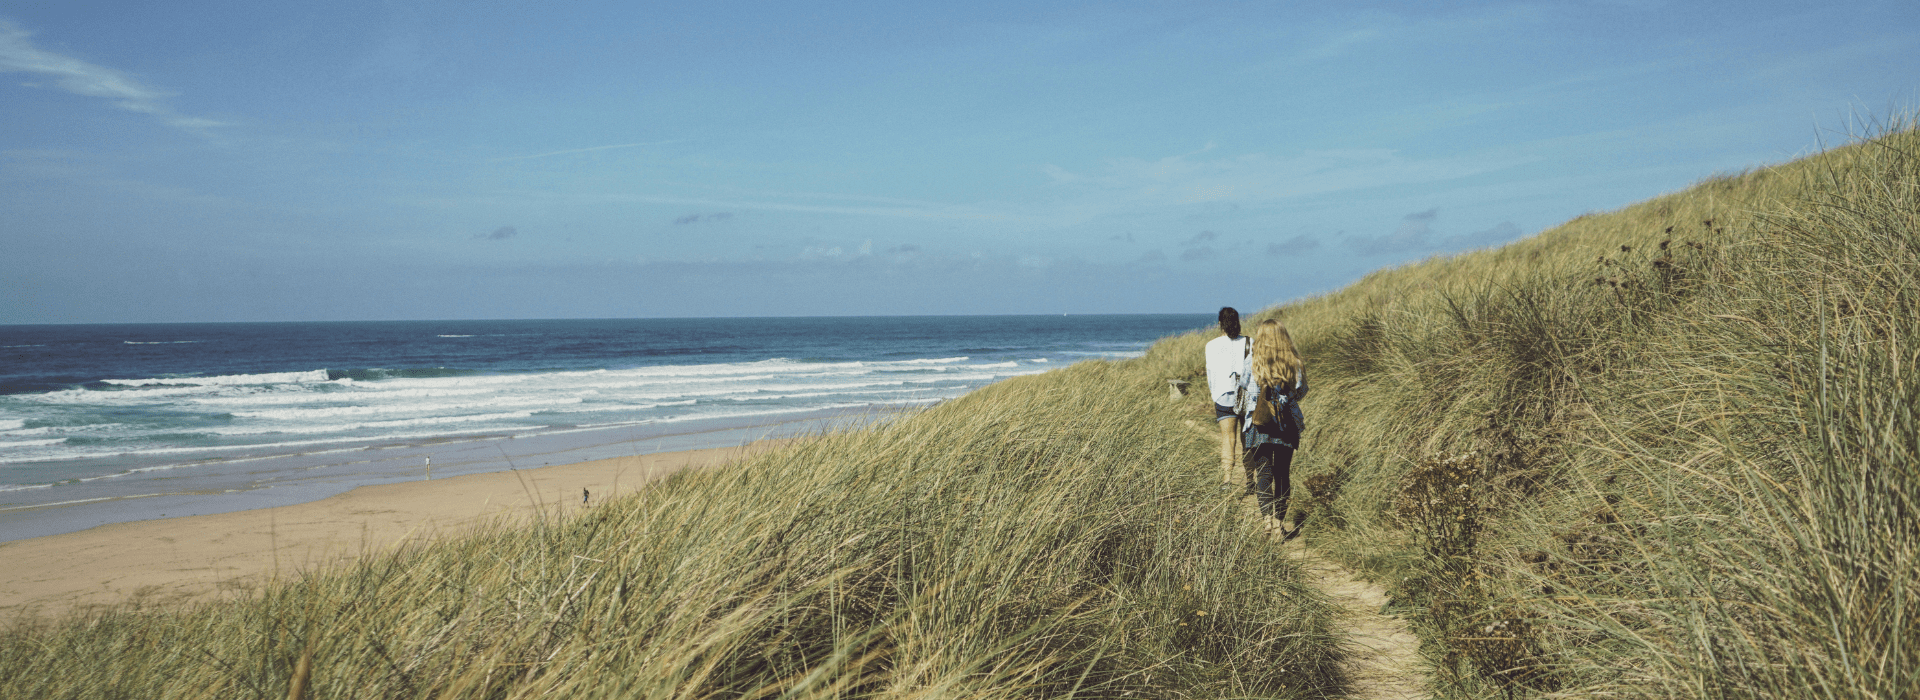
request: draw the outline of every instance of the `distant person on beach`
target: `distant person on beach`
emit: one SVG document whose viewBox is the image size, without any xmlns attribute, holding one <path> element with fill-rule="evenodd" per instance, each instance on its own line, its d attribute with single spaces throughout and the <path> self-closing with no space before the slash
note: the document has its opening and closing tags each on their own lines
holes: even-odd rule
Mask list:
<svg viewBox="0 0 1920 700">
<path fill-rule="evenodd" d="M 1290 465 L 1301 438 L 1304 421 L 1298 402 L 1309 392 L 1304 375 L 1304 360 L 1298 352 L 1285 326 L 1277 320 L 1269 319 L 1259 323 L 1252 335 L 1251 352 L 1252 398 L 1244 432 L 1245 462 L 1254 479 L 1254 490 L 1263 516 L 1268 519 L 1269 526 L 1284 530 L 1291 487 Z"/>
<path fill-rule="evenodd" d="M 1251 347 L 1249 339 L 1241 335 L 1239 314 L 1233 307 L 1222 307 L 1217 314 L 1222 335 L 1208 342 L 1205 347 L 1206 369 L 1209 391 L 1215 405 L 1215 415 L 1220 434 L 1223 481 L 1230 486 L 1243 488 L 1247 480 L 1242 460 L 1241 422 L 1250 374 Z"/>
</svg>

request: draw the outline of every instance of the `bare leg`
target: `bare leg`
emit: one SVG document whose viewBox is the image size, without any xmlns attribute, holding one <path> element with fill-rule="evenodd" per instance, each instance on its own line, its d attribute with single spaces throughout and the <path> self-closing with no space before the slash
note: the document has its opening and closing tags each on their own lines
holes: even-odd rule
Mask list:
<svg viewBox="0 0 1920 700">
<path fill-rule="evenodd" d="M 1244 488 L 1246 476 L 1242 461 L 1242 452 L 1238 418 L 1225 418 L 1217 421 L 1221 432 L 1221 452 L 1223 480 L 1229 487 Z"/>
</svg>

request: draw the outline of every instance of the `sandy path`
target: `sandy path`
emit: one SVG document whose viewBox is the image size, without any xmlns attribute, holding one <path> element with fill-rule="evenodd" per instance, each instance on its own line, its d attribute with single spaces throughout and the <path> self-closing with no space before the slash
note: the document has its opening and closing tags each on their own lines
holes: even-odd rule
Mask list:
<svg viewBox="0 0 1920 700">
<path fill-rule="evenodd" d="M 1344 610 L 1343 623 L 1353 648 L 1346 670 L 1353 684 L 1349 697 L 1361 700 L 1409 700 L 1431 698 L 1426 682 L 1426 674 L 1418 652 L 1419 641 L 1405 621 L 1380 612 L 1389 600 L 1384 588 L 1359 578 L 1343 566 L 1312 551 L 1301 537 L 1283 544 L 1287 557 L 1299 564 L 1311 583 Z M 1241 500 L 1248 518 L 1259 520 L 1261 516 L 1252 497 Z M 1197 421 L 1187 419 L 1184 423 L 1212 441 L 1219 438 Z M 1279 531 L 1270 531 L 1274 537 L 1280 537 Z"/>
<path fill-rule="evenodd" d="M 536 511 L 566 513 L 582 508 L 583 488 L 591 492 L 590 504 L 633 491 L 650 481 L 687 467 L 721 464 L 788 441 L 774 439 L 745 446 L 642 455 L 566 465 L 362 487 L 320 501 L 276 508 L 106 525 L 74 533 L 0 543 L 0 623 L 20 615 L 56 615 L 89 607 L 125 603 L 169 605 L 213 600 L 254 590 L 272 577 L 294 575 L 303 569 L 388 549 L 410 541 L 456 533 L 499 518 L 524 518 Z"/>
<path fill-rule="evenodd" d="M 1381 586 L 1358 578 L 1348 569 L 1315 553 L 1298 538 L 1285 545 L 1288 558 L 1299 563 L 1311 582 L 1344 610 L 1344 628 L 1353 646 L 1347 670 L 1353 685 L 1350 698 L 1366 700 L 1404 700 L 1429 698 L 1425 672 L 1418 652 L 1419 642 L 1404 620 L 1380 613 L 1389 600 Z"/>
</svg>

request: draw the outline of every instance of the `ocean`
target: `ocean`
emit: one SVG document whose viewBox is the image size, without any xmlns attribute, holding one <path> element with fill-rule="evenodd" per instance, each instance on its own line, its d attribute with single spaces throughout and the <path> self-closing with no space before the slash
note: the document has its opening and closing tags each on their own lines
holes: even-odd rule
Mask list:
<svg viewBox="0 0 1920 700">
<path fill-rule="evenodd" d="M 737 445 L 757 439 L 854 426 L 956 397 L 986 384 L 1092 358 L 1133 358 L 1156 339 L 1208 326 L 1211 314 L 1172 315 L 862 317 L 0 326 L 0 541 L 75 531 L 102 524 L 256 508 L 317 500 L 362 485 L 559 464 L 643 453 Z"/>
</svg>

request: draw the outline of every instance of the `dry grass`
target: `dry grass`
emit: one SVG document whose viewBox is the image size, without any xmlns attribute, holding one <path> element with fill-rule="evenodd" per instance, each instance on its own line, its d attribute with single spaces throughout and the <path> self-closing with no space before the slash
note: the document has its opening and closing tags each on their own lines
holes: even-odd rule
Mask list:
<svg viewBox="0 0 1920 700">
<path fill-rule="evenodd" d="M 1189 407 L 1166 400 L 1163 366 L 1141 360 L 1123 364 L 1092 362 L 995 385 L 882 428 L 824 436 L 731 466 L 686 473 L 582 516 L 477 534 L 266 587 L 255 599 L 188 610 L 121 610 L 39 627 L 18 627 L 0 638 L 0 697 L 285 697 L 298 678 L 308 697 L 1317 697 L 1340 687 L 1329 608 L 1212 483 L 1213 445 L 1181 423 Z"/>
<path fill-rule="evenodd" d="M 1453 697 L 1519 696 L 1911 698 L 1919 686 L 1920 522 L 1911 517 L 1920 488 L 1920 335 L 1920 135 L 1904 122 L 1853 144 L 1794 163 L 1723 177 L 1613 213 L 1586 216 L 1517 244 L 1375 273 L 1345 290 L 1276 308 L 1308 355 L 1315 386 L 1305 452 L 1296 468 L 1311 505 L 1310 542 L 1394 587 L 1396 604 L 1420 621 L 1438 692 Z"/>
</svg>

